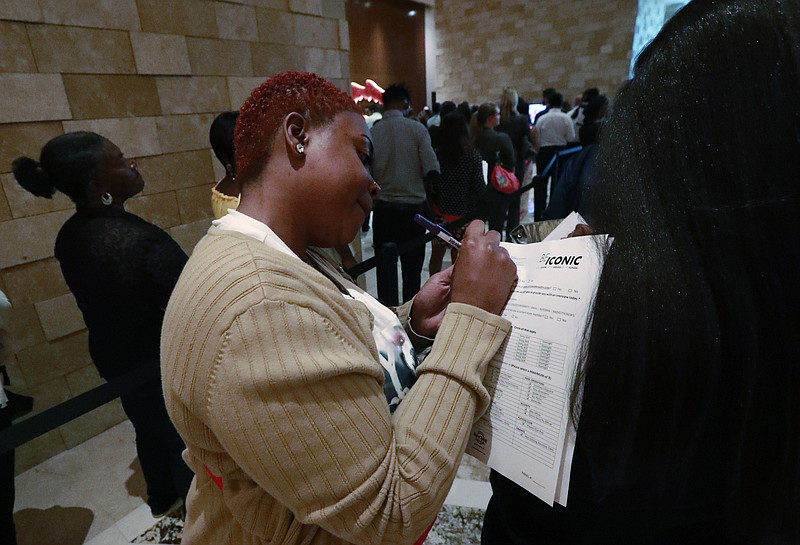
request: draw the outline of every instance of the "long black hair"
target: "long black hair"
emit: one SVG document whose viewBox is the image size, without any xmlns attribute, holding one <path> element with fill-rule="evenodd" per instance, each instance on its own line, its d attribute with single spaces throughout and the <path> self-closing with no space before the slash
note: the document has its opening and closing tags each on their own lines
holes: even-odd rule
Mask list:
<svg viewBox="0 0 800 545">
<path fill-rule="evenodd" d="M 89 186 L 105 156 L 108 139 L 93 132 L 79 131 L 64 134 L 56 137 L 47 142 L 41 151 L 39 161 L 26 157 L 19 157 L 13 161 L 12 168 L 15 178 L 24 189 L 37 196 L 49 198 L 58 190 L 65 194 L 77 204 L 86 200 Z"/>
<path fill-rule="evenodd" d="M 800 194 L 800 0 L 707 0 L 691 2 L 670 20 L 637 61 L 634 76 L 618 95 L 600 147 L 599 178 L 588 198 L 589 221 L 596 230 L 615 236 L 599 285 L 584 360 L 580 365 L 573 393 L 573 409 L 580 405 L 577 394 L 583 385 L 582 410 L 578 427 L 579 448 L 586 453 L 598 501 L 611 503 L 638 501 L 722 505 L 731 538 L 753 543 L 798 542 L 800 503 L 800 345 L 795 337 L 800 328 L 800 242 L 797 229 Z M 635 491 L 629 483 L 642 483 Z"/>
<path fill-rule="evenodd" d="M 469 137 L 469 127 L 461 112 L 453 111 L 446 115 L 441 119 L 440 130 L 437 136 L 438 144 L 437 155 L 440 162 L 448 165 L 453 164 L 463 155 L 466 150 L 470 148 Z"/>
</svg>

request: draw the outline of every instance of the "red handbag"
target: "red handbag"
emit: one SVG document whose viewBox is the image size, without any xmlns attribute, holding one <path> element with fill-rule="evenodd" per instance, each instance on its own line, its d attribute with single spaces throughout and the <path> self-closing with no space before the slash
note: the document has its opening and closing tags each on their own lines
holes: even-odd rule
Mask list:
<svg viewBox="0 0 800 545">
<path fill-rule="evenodd" d="M 506 170 L 498 160 L 493 169 L 490 178 L 490 183 L 494 189 L 501 193 L 508 194 L 516 192 L 520 187 L 520 182 L 514 173 L 514 172 Z"/>
</svg>

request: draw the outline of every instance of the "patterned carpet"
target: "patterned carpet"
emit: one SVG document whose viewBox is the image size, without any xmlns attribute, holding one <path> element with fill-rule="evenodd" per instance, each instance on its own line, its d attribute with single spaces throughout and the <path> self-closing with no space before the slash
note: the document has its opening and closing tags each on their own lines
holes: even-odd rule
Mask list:
<svg viewBox="0 0 800 545">
<path fill-rule="evenodd" d="M 455 506 L 444 506 L 424 545 L 478 545 L 480 541 L 480 535 L 484 510 Z M 162 519 L 155 525 L 135 539 L 132 543 L 181 544 L 180 535 L 183 528 L 183 520 L 184 512 L 182 507 L 181 510 Z"/>
</svg>

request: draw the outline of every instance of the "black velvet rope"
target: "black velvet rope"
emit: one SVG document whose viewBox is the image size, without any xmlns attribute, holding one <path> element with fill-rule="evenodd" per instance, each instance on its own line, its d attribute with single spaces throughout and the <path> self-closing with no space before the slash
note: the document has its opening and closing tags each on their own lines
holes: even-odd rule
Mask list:
<svg viewBox="0 0 800 545">
<path fill-rule="evenodd" d="M 0 454 L 11 450 L 69 422 L 117 398 L 122 394 L 135 389 L 148 382 L 160 379 L 160 367 L 151 365 L 134 369 L 93 389 L 78 395 L 62 403 L 30 417 L 0 432 Z"/>
</svg>

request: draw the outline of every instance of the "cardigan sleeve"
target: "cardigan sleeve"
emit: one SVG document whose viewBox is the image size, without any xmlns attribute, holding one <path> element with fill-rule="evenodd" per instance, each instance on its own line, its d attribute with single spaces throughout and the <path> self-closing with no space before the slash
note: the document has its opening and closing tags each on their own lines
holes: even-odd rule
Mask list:
<svg viewBox="0 0 800 545">
<path fill-rule="evenodd" d="M 472 423 L 488 408 L 489 396 L 481 382 L 487 365 L 510 331 L 509 321 L 468 305 L 450 304 L 430 354 L 418 370 L 418 380 L 393 417 L 389 413 L 383 391 L 382 372 L 371 347 L 354 343 L 344 324 L 316 309 L 284 301 L 262 301 L 237 317 L 228 330 L 212 377 L 207 410 L 209 427 L 225 449 L 250 480 L 290 510 L 303 524 L 314 524 L 347 541 L 358 544 L 412 543 L 432 523 L 453 481 Z M 269 534 L 257 501 L 228 505 L 241 523 L 258 535 Z M 236 502 L 235 487 L 226 485 L 226 501 Z"/>
</svg>

